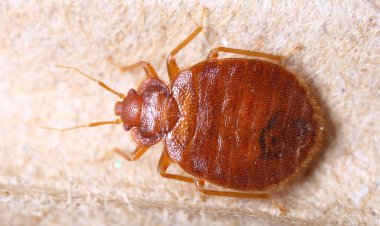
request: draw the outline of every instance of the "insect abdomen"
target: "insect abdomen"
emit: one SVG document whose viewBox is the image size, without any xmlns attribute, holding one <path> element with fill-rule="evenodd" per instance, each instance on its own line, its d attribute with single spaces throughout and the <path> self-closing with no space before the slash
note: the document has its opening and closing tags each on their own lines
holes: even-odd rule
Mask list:
<svg viewBox="0 0 380 226">
<path fill-rule="evenodd" d="M 305 90 L 293 76 L 290 72 L 275 64 L 256 60 L 238 59 L 222 59 L 202 62 L 192 67 L 189 71 L 185 71 L 180 74 L 173 86 L 173 94 L 179 103 L 183 117 L 167 138 L 168 151 L 170 156 L 176 156 L 175 161 L 187 172 L 196 177 L 224 187 L 240 190 L 264 190 L 271 186 L 279 183 L 292 175 L 301 164 L 307 160 L 319 134 L 318 130 L 319 126 L 314 112 L 315 108 L 310 101 Z"/>
</svg>

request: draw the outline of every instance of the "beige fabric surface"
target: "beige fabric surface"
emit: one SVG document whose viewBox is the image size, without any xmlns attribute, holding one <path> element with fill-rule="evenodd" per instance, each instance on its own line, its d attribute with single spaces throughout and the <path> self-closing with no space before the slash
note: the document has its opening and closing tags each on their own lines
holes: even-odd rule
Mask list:
<svg viewBox="0 0 380 226">
<path fill-rule="evenodd" d="M 235 225 L 239 224 L 252 225 L 371 225 L 380 224 L 380 169 L 379 165 L 380 155 L 380 80 L 379 75 L 380 53 L 379 1 L 269 1 L 144 1 L 9 1 L 0 2 L 0 90 L 1 96 L 0 113 L 0 225 L 187 225 L 192 224 Z M 162 144 L 156 145 L 138 162 L 126 162 L 113 155 L 102 159 L 105 153 L 115 147 L 132 150 L 135 145 L 120 126 L 106 126 L 60 133 L 40 129 L 41 125 L 64 127 L 102 120 L 114 120 L 113 107 L 117 98 L 73 71 L 52 67 L 56 64 L 76 66 L 122 92 L 137 86 L 143 78 L 142 69 L 122 74 L 106 60 L 109 55 L 126 65 L 143 59 L 152 63 L 163 80 L 168 81 L 165 63 L 168 53 L 197 27 L 202 13 L 202 6 L 207 7 L 204 32 L 178 55 L 178 62 L 185 67 L 205 58 L 212 47 L 223 46 L 287 55 L 297 46 L 304 46 L 300 51 L 295 51 L 284 64 L 309 85 L 320 101 L 324 111 L 326 138 L 321 152 L 303 174 L 281 189 L 273 192 L 273 199 L 264 200 L 201 196 L 193 185 L 161 178 L 156 170 Z"/>
</svg>

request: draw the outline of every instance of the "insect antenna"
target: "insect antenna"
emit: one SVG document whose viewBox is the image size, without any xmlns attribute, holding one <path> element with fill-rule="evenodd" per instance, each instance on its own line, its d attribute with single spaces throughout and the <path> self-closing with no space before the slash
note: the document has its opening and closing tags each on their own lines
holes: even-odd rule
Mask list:
<svg viewBox="0 0 380 226">
<path fill-rule="evenodd" d="M 118 124 L 122 123 L 122 121 L 121 119 L 117 119 L 113 121 L 105 121 L 95 122 L 87 124 L 75 126 L 61 129 L 50 127 L 45 126 L 41 126 L 41 128 L 45 129 L 54 130 L 60 132 L 82 128 L 90 127 L 94 127 L 109 124 Z"/>
<path fill-rule="evenodd" d="M 54 65 L 55 67 L 69 69 L 74 70 L 87 78 L 95 82 L 96 82 L 102 87 L 108 91 L 118 96 L 120 97 L 118 98 L 124 99 L 125 97 L 125 95 L 119 92 L 118 92 L 111 88 L 107 85 L 101 81 L 96 79 L 88 74 L 85 73 L 76 67 L 67 66 L 59 65 Z"/>
<path fill-rule="evenodd" d="M 46 129 L 53 130 L 61 132 L 82 128 L 89 127 L 93 127 L 110 124 L 118 124 L 122 123 L 122 119 L 117 119 L 113 121 L 104 121 L 94 122 L 86 124 L 60 129 L 52 127 L 42 126 L 41 127 L 41 128 Z M 84 76 L 89 79 L 98 83 L 101 87 L 114 94 L 118 96 L 119 98 L 124 99 L 125 95 L 116 91 L 101 81 L 96 79 L 90 75 L 85 73 L 76 67 L 67 66 L 59 65 L 54 65 L 55 67 L 69 69 L 73 70 Z"/>
</svg>

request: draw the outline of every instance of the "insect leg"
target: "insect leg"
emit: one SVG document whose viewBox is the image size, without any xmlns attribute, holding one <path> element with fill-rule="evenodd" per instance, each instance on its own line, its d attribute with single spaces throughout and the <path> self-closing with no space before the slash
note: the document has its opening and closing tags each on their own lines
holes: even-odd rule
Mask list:
<svg viewBox="0 0 380 226">
<path fill-rule="evenodd" d="M 171 84 L 173 82 L 175 78 L 178 74 L 180 70 L 175 60 L 174 56 L 183 48 L 197 36 L 203 29 L 203 28 L 204 27 L 200 26 L 191 34 L 181 43 L 173 50 L 170 53 L 167 60 L 167 68 Z"/>
<path fill-rule="evenodd" d="M 256 193 L 257 194 L 251 193 L 231 192 L 227 191 L 221 191 L 211 190 L 205 189 L 205 181 L 197 179 L 194 179 L 195 184 L 199 192 L 209 195 L 224 196 L 236 197 L 247 198 L 270 198 L 270 194 L 266 194 Z"/>
<path fill-rule="evenodd" d="M 118 154 L 128 161 L 132 161 L 137 160 L 149 149 L 149 147 L 139 146 L 131 153 L 128 153 L 121 150 L 117 148 L 114 148 L 112 151 L 117 153 Z"/>
<path fill-rule="evenodd" d="M 239 54 L 243 55 L 250 56 L 267 59 L 267 60 L 274 61 L 278 63 L 282 63 L 281 62 L 285 57 L 277 55 L 268 54 L 264 53 L 251 51 L 247 50 L 237 49 L 225 47 L 218 47 L 211 50 L 207 58 L 208 59 L 214 59 L 218 58 L 219 52 L 223 52 Z"/>
<path fill-rule="evenodd" d="M 148 77 L 153 78 L 157 78 L 158 80 L 158 76 L 155 70 L 152 65 L 148 62 L 144 61 L 140 61 L 130 65 L 124 66 L 119 63 L 115 61 L 114 61 L 112 57 L 108 57 L 108 61 L 113 65 L 118 68 L 121 72 L 125 72 L 130 71 L 136 68 L 141 67 L 143 68 L 147 76 Z"/>
<path fill-rule="evenodd" d="M 166 173 L 167 168 L 169 167 L 172 162 L 171 161 L 167 155 L 166 151 L 165 150 L 161 156 L 158 166 L 158 171 L 162 177 L 178 180 L 188 182 L 194 182 L 194 180 L 192 178 L 174 174 L 170 174 Z"/>
</svg>

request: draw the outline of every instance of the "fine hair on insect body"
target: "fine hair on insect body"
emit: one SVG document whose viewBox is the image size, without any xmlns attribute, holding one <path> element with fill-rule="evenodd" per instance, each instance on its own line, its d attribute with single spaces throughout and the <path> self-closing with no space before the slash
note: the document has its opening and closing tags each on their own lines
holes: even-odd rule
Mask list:
<svg viewBox="0 0 380 226">
<path fill-rule="evenodd" d="M 154 144 L 163 141 L 164 147 L 158 165 L 158 171 L 162 177 L 193 183 L 201 193 L 212 195 L 253 198 L 268 198 L 270 189 L 279 186 L 297 174 L 302 167 L 306 166 L 319 148 L 322 138 L 322 118 L 318 104 L 306 86 L 299 81 L 296 75 L 281 65 L 282 56 L 226 47 L 213 48 L 205 60 L 181 70 L 178 66 L 175 58 L 177 53 L 195 38 L 203 30 L 203 26 L 199 26 L 183 41 L 171 51 L 167 59 L 167 69 L 171 84 L 165 84 L 158 76 L 150 62 L 142 61 L 126 66 L 122 66 L 110 59 L 111 63 L 119 67 L 121 71 L 125 72 L 135 68 L 143 68 L 147 78 L 135 89 L 130 89 L 126 95 L 111 88 L 102 82 L 74 67 L 62 66 L 57 67 L 74 70 L 120 98 L 115 105 L 114 110 L 117 120 L 97 122 L 61 129 L 43 127 L 59 131 L 66 131 L 86 127 L 91 127 L 109 124 L 122 124 L 126 131 L 130 131 L 137 146 L 133 152 L 129 153 L 116 148 L 112 150 L 129 161 L 137 160 Z M 178 166 L 190 176 L 167 173 L 167 168 L 173 164 Z M 237 54 L 245 58 L 219 58 L 221 52 Z M 229 190 L 210 190 L 205 187 L 206 182 Z"/>
</svg>

